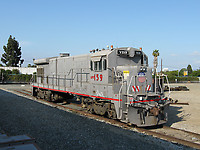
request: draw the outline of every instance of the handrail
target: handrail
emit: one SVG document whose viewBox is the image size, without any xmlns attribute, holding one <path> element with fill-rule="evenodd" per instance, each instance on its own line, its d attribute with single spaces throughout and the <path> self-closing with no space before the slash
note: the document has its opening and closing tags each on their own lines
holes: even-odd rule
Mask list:
<svg viewBox="0 0 200 150">
<path fill-rule="evenodd" d="M 131 84 L 133 76 L 132 76 L 129 83 L 127 90 L 127 95 L 129 95 L 129 91 Z"/>
<path fill-rule="evenodd" d="M 121 102 L 120 95 L 122 88 L 124 84 L 124 81 L 122 77 L 122 84 L 119 91 L 119 97 L 118 95 L 119 99 L 119 118 L 122 118 L 122 113 L 120 113 L 121 106 Z"/>
<path fill-rule="evenodd" d="M 168 96 L 169 98 L 171 93 L 170 88 L 169 81 L 167 75 L 163 75 L 166 77 L 167 82 L 169 89 Z"/>
<path fill-rule="evenodd" d="M 121 78 L 122 80 L 122 84 L 119 90 L 118 99 L 119 99 L 118 103 L 119 105 L 119 113 L 118 114 L 119 118 L 122 118 L 122 114 L 120 110 L 122 108 L 121 103 L 121 94 L 120 94 L 123 88 L 124 84 L 124 79 L 122 74 L 122 76 L 117 74 L 116 69 L 117 68 L 113 67 L 114 75 L 116 78 Z"/>
<path fill-rule="evenodd" d="M 52 83 L 51 85 L 55 86 L 53 85 L 55 85 L 53 81 L 55 80 L 58 81 L 56 80 L 60 81 L 58 80 L 68 81 L 72 81 L 76 79 L 77 75 L 82 74 L 80 75 L 85 75 L 83 74 L 87 75 L 90 73 L 75 73 L 75 75 L 71 78 L 62 77 L 50 76 L 41 77 L 43 76 L 34 75 L 36 76 L 36 79 L 40 80 L 42 77 L 44 82 L 44 79 L 48 79 L 46 78 L 51 79 Z M 34 79 L 33 83 L 36 83 L 35 78 Z M 49 85 L 49 83 L 45 83 L 48 85 Z M 67 74 L 70 75 L 70 73 Z"/>
<path fill-rule="evenodd" d="M 164 92 L 161 90 L 163 90 L 161 86 L 160 79 L 161 76 L 159 74 L 159 86 L 162 94 Z"/>
</svg>

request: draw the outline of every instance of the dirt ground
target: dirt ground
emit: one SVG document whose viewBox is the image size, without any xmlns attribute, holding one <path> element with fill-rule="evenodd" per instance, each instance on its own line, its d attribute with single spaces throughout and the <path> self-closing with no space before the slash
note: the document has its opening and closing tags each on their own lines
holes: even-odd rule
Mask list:
<svg viewBox="0 0 200 150">
<path fill-rule="evenodd" d="M 172 91 L 170 95 L 170 97 L 174 99 L 174 100 L 178 100 L 178 102 L 183 103 L 189 103 L 189 105 L 170 105 L 169 112 L 168 117 L 169 115 L 169 119 L 167 125 L 173 127 L 190 131 L 195 132 L 200 134 L 200 83 L 179 83 L 175 84 L 170 84 L 170 86 L 185 86 L 190 89 L 188 90 L 190 91 Z M 166 94 L 168 94 L 167 91 Z"/>
</svg>

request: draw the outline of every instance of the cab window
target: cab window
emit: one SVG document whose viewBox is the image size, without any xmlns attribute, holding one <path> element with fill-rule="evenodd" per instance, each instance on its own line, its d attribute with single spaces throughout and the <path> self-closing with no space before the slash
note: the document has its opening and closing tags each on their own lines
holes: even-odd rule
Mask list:
<svg viewBox="0 0 200 150">
<path fill-rule="evenodd" d="M 93 71 L 100 71 L 108 69 L 107 68 L 107 63 L 106 59 L 101 60 L 103 59 L 99 60 L 101 61 L 91 61 L 90 63 L 90 67 L 91 71 L 95 70 Z"/>
<path fill-rule="evenodd" d="M 144 64 L 147 65 L 148 65 L 148 59 L 144 54 Z"/>
<path fill-rule="evenodd" d="M 102 58 L 99 62 L 99 71 L 103 70 L 102 69 Z"/>
<path fill-rule="evenodd" d="M 107 70 L 107 60 L 105 58 L 103 61 L 103 70 Z"/>
<path fill-rule="evenodd" d="M 90 68 L 92 72 L 93 70 L 93 63 L 94 62 L 90 61 Z"/>
<path fill-rule="evenodd" d="M 94 62 L 94 70 L 97 71 L 98 69 L 98 62 Z"/>
</svg>

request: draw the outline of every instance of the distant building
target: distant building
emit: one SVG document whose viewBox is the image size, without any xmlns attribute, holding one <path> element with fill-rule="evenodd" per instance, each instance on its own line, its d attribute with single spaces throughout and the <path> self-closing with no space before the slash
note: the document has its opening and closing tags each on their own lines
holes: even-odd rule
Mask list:
<svg viewBox="0 0 200 150">
<path fill-rule="evenodd" d="M 0 67 L 0 69 L 9 70 L 13 71 L 11 70 L 15 69 L 19 70 L 19 73 L 22 74 L 34 74 L 32 73 L 37 72 L 37 68 L 31 67 L 25 67 L 27 68 L 21 67 Z"/>
<path fill-rule="evenodd" d="M 188 71 L 184 71 L 184 76 L 188 76 Z"/>
<path fill-rule="evenodd" d="M 163 68 L 163 72 L 169 71 L 169 69 L 167 68 Z"/>
</svg>

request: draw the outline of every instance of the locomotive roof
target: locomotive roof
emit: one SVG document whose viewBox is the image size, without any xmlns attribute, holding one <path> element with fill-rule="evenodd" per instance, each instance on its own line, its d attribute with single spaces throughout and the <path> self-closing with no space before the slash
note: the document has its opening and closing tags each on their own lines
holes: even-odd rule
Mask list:
<svg viewBox="0 0 200 150">
<path fill-rule="evenodd" d="M 88 54 L 79 55 L 73 56 L 68 56 L 60 57 L 62 56 L 53 57 L 45 58 L 34 60 L 34 64 L 39 65 L 48 64 L 50 59 L 61 59 L 69 57 L 84 57 L 91 56 L 91 58 L 100 57 L 108 55 L 114 51 L 118 50 L 122 50 L 135 51 L 141 51 L 145 56 L 144 52 L 139 49 L 131 47 L 122 47 L 118 48 L 109 49 L 101 50 L 93 50 L 92 53 Z"/>
<path fill-rule="evenodd" d="M 107 55 L 111 53 L 116 50 L 126 50 L 131 51 L 129 50 L 136 51 L 141 51 L 144 55 L 144 52 L 139 49 L 131 47 L 119 47 L 121 48 L 108 49 L 99 51 L 95 51 L 95 53 L 91 53 L 91 56 L 100 56 Z"/>
<path fill-rule="evenodd" d="M 100 56 L 104 56 L 109 54 L 113 51 L 106 49 L 108 50 L 103 50 L 95 52 L 96 53 L 91 53 L 91 55 L 90 53 L 91 57 Z"/>
</svg>

